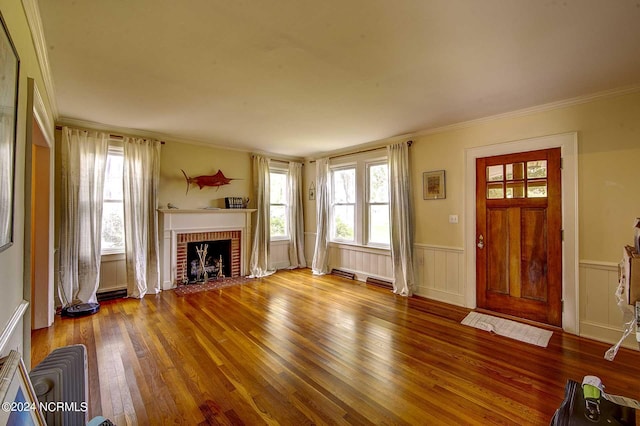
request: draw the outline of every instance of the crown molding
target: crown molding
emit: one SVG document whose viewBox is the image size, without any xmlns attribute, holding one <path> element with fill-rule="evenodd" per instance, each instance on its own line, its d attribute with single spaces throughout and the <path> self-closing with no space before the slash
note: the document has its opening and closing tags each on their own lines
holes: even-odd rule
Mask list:
<svg viewBox="0 0 640 426">
<path fill-rule="evenodd" d="M 58 112 L 55 94 L 54 84 L 47 52 L 47 48 L 38 5 L 36 0 L 21 0 L 31 34 L 33 43 L 36 53 L 45 87 L 44 89 L 47 95 L 49 102 L 49 107 L 55 121 L 58 116 Z"/>
</svg>

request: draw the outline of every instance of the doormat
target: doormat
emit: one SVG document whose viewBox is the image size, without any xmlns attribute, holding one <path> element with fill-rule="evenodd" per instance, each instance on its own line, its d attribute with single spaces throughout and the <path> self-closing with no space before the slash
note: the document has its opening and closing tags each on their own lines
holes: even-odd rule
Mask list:
<svg viewBox="0 0 640 426">
<path fill-rule="evenodd" d="M 554 332 L 547 330 L 505 319 L 475 312 L 471 312 L 462 320 L 461 324 L 466 325 L 527 343 L 543 347 L 547 347 L 549 340 Z"/>
<path fill-rule="evenodd" d="M 177 286 L 174 290 L 177 296 L 182 296 L 189 294 L 193 294 L 205 291 L 220 289 L 243 284 L 253 281 L 253 278 L 241 277 L 231 277 L 215 280 L 213 280 L 203 284 L 190 284 Z"/>
</svg>

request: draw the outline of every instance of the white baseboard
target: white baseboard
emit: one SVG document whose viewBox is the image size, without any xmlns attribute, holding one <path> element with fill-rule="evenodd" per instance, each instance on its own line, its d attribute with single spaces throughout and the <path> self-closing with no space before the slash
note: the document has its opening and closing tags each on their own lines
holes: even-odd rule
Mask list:
<svg viewBox="0 0 640 426">
<path fill-rule="evenodd" d="M 580 323 L 580 337 L 586 338 L 613 345 L 617 343 L 623 334 L 622 327 L 618 328 L 582 320 Z M 623 342 L 621 346 L 629 349 L 640 350 L 640 345 L 635 338 L 635 332 L 632 332 Z"/>
<path fill-rule="evenodd" d="M 462 294 L 458 294 L 436 289 L 428 288 L 422 286 L 418 286 L 414 292 L 415 295 L 427 298 L 433 300 L 457 306 L 465 307 L 465 296 Z"/>
</svg>

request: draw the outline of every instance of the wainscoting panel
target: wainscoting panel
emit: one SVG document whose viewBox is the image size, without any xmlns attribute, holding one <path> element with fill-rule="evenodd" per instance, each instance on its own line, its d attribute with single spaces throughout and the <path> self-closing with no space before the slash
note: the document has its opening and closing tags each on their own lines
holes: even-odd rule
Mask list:
<svg viewBox="0 0 640 426">
<path fill-rule="evenodd" d="M 623 315 L 617 304 L 615 293 L 618 285 L 618 265 L 614 263 L 587 261 L 582 260 L 579 265 L 580 289 L 580 336 L 609 343 L 616 343 L 622 335 L 623 325 Z M 638 349 L 638 344 L 635 339 L 635 332 L 624 341 L 623 346 L 631 348 Z"/>
<path fill-rule="evenodd" d="M 416 244 L 414 248 L 417 285 L 415 291 L 416 295 L 464 307 L 465 294 L 464 277 L 464 249 Z M 330 268 L 336 268 L 355 273 L 358 280 L 366 281 L 367 277 L 379 278 L 393 282 L 394 279 L 390 251 L 356 246 L 331 244 L 329 256 L 330 262 Z M 315 233 L 305 233 L 306 251 L 309 257 L 307 264 L 311 265 L 315 243 Z"/>
<path fill-rule="evenodd" d="M 377 278 L 389 281 L 393 281 L 393 270 L 391 260 L 390 251 L 388 250 L 338 244 L 331 244 L 329 253 L 330 265 L 330 269 L 339 269 L 352 272 L 356 275 L 356 279 L 360 281 L 366 281 L 367 277 Z"/>
<path fill-rule="evenodd" d="M 271 266 L 276 269 L 284 269 L 289 267 L 290 265 L 289 255 L 288 251 L 289 247 L 289 241 L 288 240 L 284 241 L 272 241 L 270 244 Z"/>
<path fill-rule="evenodd" d="M 97 291 L 98 293 L 123 289 L 127 289 L 126 268 L 125 254 L 116 254 L 114 255 L 106 255 L 102 256 L 100 268 L 100 283 Z"/>
<path fill-rule="evenodd" d="M 431 299 L 464 307 L 465 296 L 464 275 L 464 250 L 459 248 L 444 247 L 421 244 L 416 244 L 414 248 L 416 265 L 416 275 L 417 287 L 414 294 Z"/>
</svg>

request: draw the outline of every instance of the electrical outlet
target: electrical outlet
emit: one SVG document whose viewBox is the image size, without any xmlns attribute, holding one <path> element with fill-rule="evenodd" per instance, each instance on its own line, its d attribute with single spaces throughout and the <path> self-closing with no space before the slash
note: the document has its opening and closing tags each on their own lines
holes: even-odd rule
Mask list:
<svg viewBox="0 0 640 426">
<path fill-rule="evenodd" d="M 457 224 L 458 222 L 458 215 L 449 215 L 449 223 L 453 224 Z"/>
</svg>

